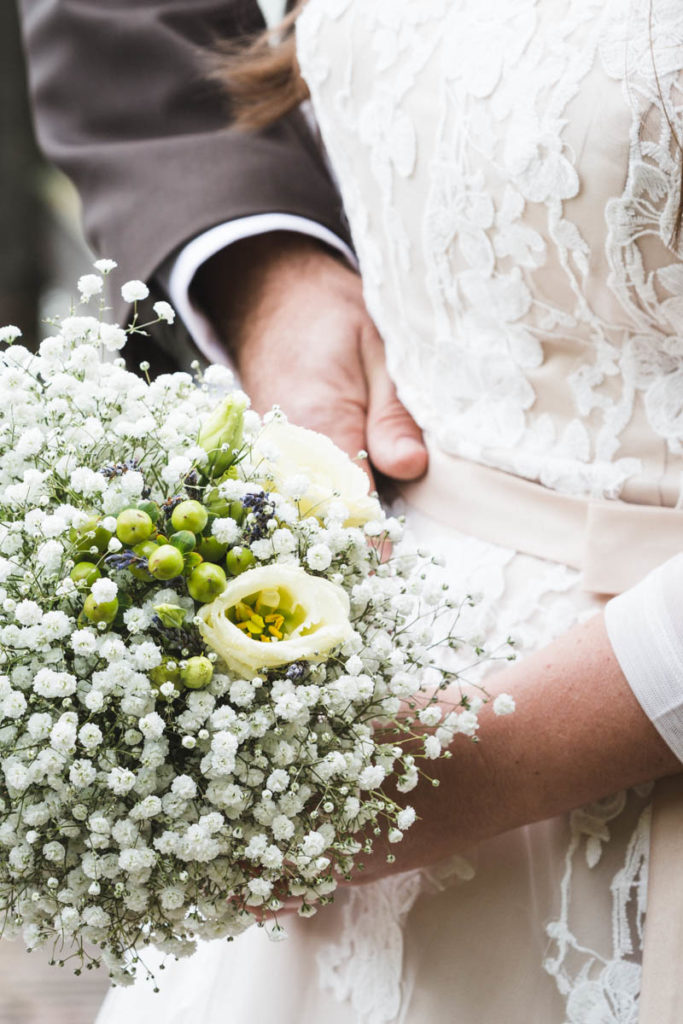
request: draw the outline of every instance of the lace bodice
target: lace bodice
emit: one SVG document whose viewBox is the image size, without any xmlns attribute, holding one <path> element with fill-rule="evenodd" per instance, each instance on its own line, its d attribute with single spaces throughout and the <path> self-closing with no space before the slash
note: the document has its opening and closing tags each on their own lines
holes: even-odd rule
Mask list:
<svg viewBox="0 0 683 1024">
<path fill-rule="evenodd" d="M 322 134 L 338 179 L 362 269 L 367 305 L 385 341 L 389 364 L 403 402 L 435 442 L 448 451 L 521 475 L 565 492 L 675 506 L 680 496 L 683 444 L 683 265 L 671 241 L 680 180 L 680 154 L 672 126 L 683 140 L 683 4 L 676 0 L 600 0 L 310 0 L 297 26 L 299 54 Z"/>
</svg>

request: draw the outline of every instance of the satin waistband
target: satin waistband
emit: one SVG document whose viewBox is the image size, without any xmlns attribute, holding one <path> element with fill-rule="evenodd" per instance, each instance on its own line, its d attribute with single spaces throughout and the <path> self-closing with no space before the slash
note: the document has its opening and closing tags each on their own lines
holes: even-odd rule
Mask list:
<svg viewBox="0 0 683 1024">
<path fill-rule="evenodd" d="M 617 500 L 596 500 L 562 494 L 520 477 L 448 454 L 438 449 L 431 449 L 428 473 L 418 481 L 400 485 L 399 490 L 406 502 L 436 520 L 486 541 L 581 570 L 583 590 L 606 595 L 617 594 L 639 581 L 650 571 L 683 549 L 683 511 L 663 506 L 633 504 Z"/>
</svg>

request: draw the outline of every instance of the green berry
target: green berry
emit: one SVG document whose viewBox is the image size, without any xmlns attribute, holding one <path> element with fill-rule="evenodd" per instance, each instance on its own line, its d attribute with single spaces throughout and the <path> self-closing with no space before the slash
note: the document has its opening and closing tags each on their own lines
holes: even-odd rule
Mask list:
<svg viewBox="0 0 683 1024">
<path fill-rule="evenodd" d="M 172 525 L 176 531 L 180 531 L 187 530 L 193 533 L 198 533 L 202 531 L 206 525 L 208 520 L 208 512 L 204 506 L 199 502 L 195 500 L 186 500 L 177 505 L 173 511 L 171 518 Z"/>
<path fill-rule="evenodd" d="M 87 561 L 83 561 L 76 564 L 70 573 L 70 577 L 77 585 L 84 584 L 89 588 L 101 575 L 100 571 L 94 563 Z"/>
<path fill-rule="evenodd" d="M 204 603 L 209 603 L 223 591 L 227 583 L 226 575 L 222 568 L 212 563 L 203 563 L 194 569 L 188 580 L 188 591 L 195 600 Z"/>
<path fill-rule="evenodd" d="M 148 539 L 154 531 L 154 524 L 148 513 L 140 509 L 126 509 L 118 515 L 116 523 L 116 535 L 125 544 L 133 546 Z"/>
<path fill-rule="evenodd" d="M 228 545 L 220 543 L 215 537 L 201 537 L 197 550 L 205 561 L 218 563 L 223 559 L 228 549 Z"/>
<path fill-rule="evenodd" d="M 188 530 L 181 530 L 171 535 L 168 542 L 184 554 L 194 550 L 196 543 L 195 534 Z"/>
<path fill-rule="evenodd" d="M 95 623 L 103 622 L 108 624 L 114 621 L 117 614 L 119 605 L 117 597 L 108 602 L 97 603 L 91 593 L 84 602 L 83 612 L 86 618 Z"/>
<path fill-rule="evenodd" d="M 138 503 L 137 508 L 147 513 L 155 524 L 158 520 L 160 514 L 160 510 L 159 506 L 156 502 L 147 500 L 149 501 L 142 501 Z"/>
<path fill-rule="evenodd" d="M 152 540 L 147 540 L 136 544 L 133 548 L 133 552 L 140 557 L 147 559 L 154 553 L 158 546 L 156 542 Z"/>
<path fill-rule="evenodd" d="M 184 567 L 184 561 L 182 553 L 175 547 L 169 544 L 164 544 L 156 549 L 151 555 L 148 560 L 148 565 L 149 571 L 154 578 L 161 580 L 169 580 L 181 575 Z"/>
<path fill-rule="evenodd" d="M 148 540 L 136 544 L 133 548 L 133 552 L 140 557 L 148 560 L 157 549 L 158 545 L 153 540 Z M 147 568 L 139 565 L 134 565 L 129 569 L 134 578 L 148 582 L 150 579 L 150 574 Z"/>
<path fill-rule="evenodd" d="M 204 561 L 201 555 L 197 551 L 192 551 L 185 555 L 185 574 L 188 575 L 199 565 Z"/>
<path fill-rule="evenodd" d="M 92 516 L 81 526 L 71 532 L 71 538 L 76 544 L 77 552 L 89 552 L 94 545 L 101 554 L 106 551 L 108 543 L 112 536 L 111 532 L 99 525 L 100 521 L 98 516 Z"/>
<path fill-rule="evenodd" d="M 213 674 L 213 667 L 208 658 L 201 656 L 190 657 L 180 672 L 180 676 L 181 680 L 186 687 L 192 689 L 201 689 L 207 686 L 211 681 Z"/>
<path fill-rule="evenodd" d="M 238 500 L 234 500 L 230 502 L 229 511 L 229 516 L 235 520 L 239 524 L 241 524 L 245 515 L 245 509 L 242 503 Z"/>
<path fill-rule="evenodd" d="M 150 670 L 148 674 L 152 684 L 153 688 L 158 689 L 166 682 L 170 682 L 175 685 L 179 682 L 180 676 L 180 671 L 176 662 L 169 659 L 165 659 L 162 664 Z M 169 669 L 169 664 L 174 666 Z"/>
<path fill-rule="evenodd" d="M 235 546 L 226 554 L 226 566 L 229 573 L 233 576 L 237 576 L 250 568 L 254 561 L 254 556 L 250 549 L 239 546 Z"/>
</svg>

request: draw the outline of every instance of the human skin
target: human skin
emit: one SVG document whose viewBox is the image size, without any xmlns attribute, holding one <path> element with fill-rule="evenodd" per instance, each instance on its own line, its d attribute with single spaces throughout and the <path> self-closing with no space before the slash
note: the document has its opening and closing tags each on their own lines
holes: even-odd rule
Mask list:
<svg viewBox="0 0 683 1024">
<path fill-rule="evenodd" d="M 290 233 L 278 232 L 246 240 L 220 253 L 201 271 L 196 290 L 199 301 L 206 307 L 237 364 L 243 386 L 257 411 L 266 412 L 276 403 L 294 422 L 326 434 L 353 458 L 363 449 L 369 453 L 370 465 L 388 477 L 401 480 L 417 479 L 427 468 L 427 455 L 419 428 L 399 401 L 385 365 L 383 344 L 365 308 L 359 276 L 331 252 L 313 240 Z"/>
<path fill-rule="evenodd" d="M 393 794 L 399 803 L 411 803 L 420 818 L 395 847 L 380 842 L 357 881 L 371 881 L 388 873 L 428 865 L 513 828 L 559 815 L 622 789 L 681 772 L 679 761 L 644 713 L 622 673 L 607 636 L 603 614 L 598 614 L 537 652 L 523 657 L 486 678 L 485 687 L 492 700 L 480 712 L 479 743 L 460 735 L 453 738 L 451 759 L 421 762 L 429 775 L 441 782 L 437 789 L 423 779 L 409 795 Z M 516 701 L 516 711 L 508 716 L 495 716 L 491 702 L 500 693 L 510 693 Z M 396 862 L 387 865 L 386 853 L 396 854 Z"/>
</svg>

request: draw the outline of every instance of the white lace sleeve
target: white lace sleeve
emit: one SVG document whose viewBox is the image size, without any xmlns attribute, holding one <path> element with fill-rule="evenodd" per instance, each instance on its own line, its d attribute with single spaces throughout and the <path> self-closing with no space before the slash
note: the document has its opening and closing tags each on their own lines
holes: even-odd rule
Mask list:
<svg viewBox="0 0 683 1024">
<path fill-rule="evenodd" d="M 643 710 L 678 758 L 683 762 L 683 554 L 679 554 L 648 575 L 639 584 L 613 599 L 606 605 L 605 616 L 608 635 L 620 666 Z"/>
</svg>

